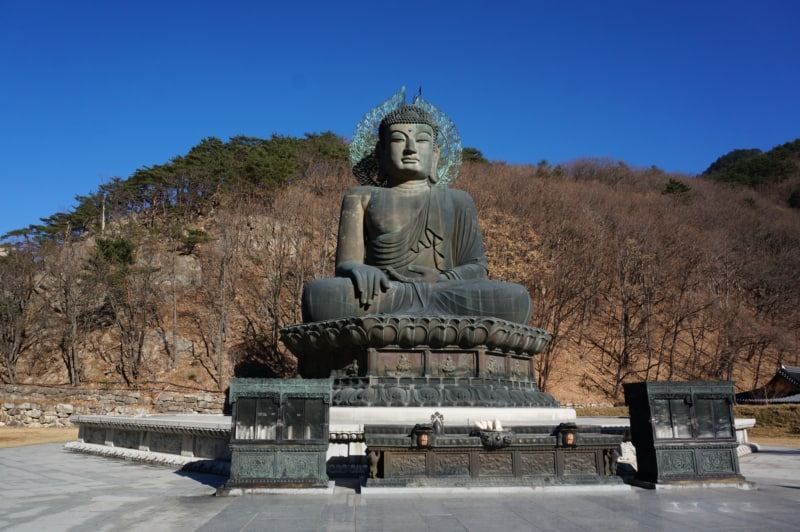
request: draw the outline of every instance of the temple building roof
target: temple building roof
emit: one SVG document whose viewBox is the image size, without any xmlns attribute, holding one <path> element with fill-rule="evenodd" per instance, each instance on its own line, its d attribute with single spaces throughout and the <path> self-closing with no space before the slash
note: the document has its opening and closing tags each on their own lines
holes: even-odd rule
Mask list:
<svg viewBox="0 0 800 532">
<path fill-rule="evenodd" d="M 781 365 L 780 369 L 770 381 L 762 387 L 746 392 L 736 394 L 736 399 L 737 403 L 754 404 L 791 403 L 800 403 L 800 367 Z"/>
</svg>

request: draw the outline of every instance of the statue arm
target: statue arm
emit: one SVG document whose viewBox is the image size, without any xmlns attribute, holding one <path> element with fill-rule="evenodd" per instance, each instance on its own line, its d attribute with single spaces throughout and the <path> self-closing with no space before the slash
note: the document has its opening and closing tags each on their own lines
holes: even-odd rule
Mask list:
<svg viewBox="0 0 800 532">
<path fill-rule="evenodd" d="M 366 187 L 356 187 L 348 190 L 343 200 L 340 217 L 335 273 L 336 277 L 348 277 L 353 281 L 359 304 L 368 309 L 377 295 L 388 290 L 390 286 L 389 281 L 384 272 L 377 268 L 364 263 L 365 255 L 364 229 L 366 208 L 369 202 L 370 196 Z"/>
<path fill-rule="evenodd" d="M 440 271 L 434 268 L 416 265 L 410 265 L 407 270 L 418 275 L 417 277 L 406 276 L 399 273 L 393 268 L 387 268 L 388 274 L 395 280 L 408 283 L 413 282 L 432 282 L 456 280 L 470 280 L 485 279 L 487 276 L 487 269 L 479 264 L 464 264 L 444 271 Z"/>
<path fill-rule="evenodd" d="M 348 190 L 343 199 L 341 208 L 337 243 L 336 264 L 336 275 L 341 276 L 340 269 L 345 267 L 345 272 L 350 265 L 364 264 L 365 253 L 364 234 L 364 216 L 369 197 L 357 187 Z"/>
<path fill-rule="evenodd" d="M 450 280 L 471 280 L 486 279 L 488 275 L 488 265 L 486 257 L 476 210 L 473 200 L 466 192 L 453 190 L 453 199 L 455 210 L 455 233 L 458 237 L 454 239 L 453 254 L 453 267 L 443 272 L 443 276 Z"/>
<path fill-rule="evenodd" d="M 449 280 L 471 280 L 486 279 L 488 276 L 488 269 L 485 265 L 474 263 L 476 264 L 463 264 L 442 272 L 443 277 Z"/>
</svg>

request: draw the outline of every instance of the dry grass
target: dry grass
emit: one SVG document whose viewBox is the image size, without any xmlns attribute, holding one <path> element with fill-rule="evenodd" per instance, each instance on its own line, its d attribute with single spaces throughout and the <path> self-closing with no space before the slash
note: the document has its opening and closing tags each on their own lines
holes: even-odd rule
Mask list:
<svg viewBox="0 0 800 532">
<path fill-rule="evenodd" d="M 743 418 L 756 418 L 756 426 L 748 432 L 755 441 L 758 437 L 773 438 L 791 438 L 800 439 L 800 405 L 787 404 L 785 405 L 739 405 L 735 407 L 736 416 Z"/>
<path fill-rule="evenodd" d="M 752 436 L 749 436 L 750 442 L 766 446 L 773 446 L 786 447 L 800 449 L 800 436 L 788 437 L 772 437 Z"/>
<path fill-rule="evenodd" d="M 629 414 L 627 406 L 607 406 L 603 407 L 592 407 L 576 408 L 576 415 L 579 417 L 628 417 Z"/>
<path fill-rule="evenodd" d="M 78 427 L 62 428 L 54 428 L 50 427 L 38 428 L 16 427 L 6 427 L 4 426 L 0 428 L 0 448 L 7 448 L 46 443 L 65 442 L 71 441 L 77 439 L 78 431 Z"/>
</svg>

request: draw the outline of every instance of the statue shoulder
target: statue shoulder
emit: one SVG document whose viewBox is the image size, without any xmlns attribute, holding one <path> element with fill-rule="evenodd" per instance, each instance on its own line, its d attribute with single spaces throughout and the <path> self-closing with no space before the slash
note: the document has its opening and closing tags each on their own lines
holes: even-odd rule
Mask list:
<svg viewBox="0 0 800 532">
<path fill-rule="evenodd" d="M 350 187 L 345 194 L 348 196 L 369 196 L 375 193 L 376 190 L 380 190 L 379 187 L 364 185 Z"/>
<path fill-rule="evenodd" d="M 445 188 L 446 193 L 450 200 L 455 205 L 464 207 L 474 209 L 474 202 L 470 194 L 463 190 L 449 188 Z"/>
<path fill-rule="evenodd" d="M 378 187 L 368 186 L 355 186 L 348 189 L 345 193 L 342 200 L 342 211 L 350 211 L 354 209 L 358 209 L 362 210 L 366 209 L 371 200 L 380 189 Z"/>
<path fill-rule="evenodd" d="M 362 202 L 367 202 L 382 189 L 378 187 L 362 185 L 363 186 L 355 186 L 350 188 L 345 192 L 344 201 L 350 201 L 359 200 Z"/>
</svg>

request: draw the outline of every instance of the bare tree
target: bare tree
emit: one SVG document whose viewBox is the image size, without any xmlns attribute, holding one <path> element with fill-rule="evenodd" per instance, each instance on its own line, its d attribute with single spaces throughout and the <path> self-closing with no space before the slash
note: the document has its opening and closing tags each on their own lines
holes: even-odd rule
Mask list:
<svg viewBox="0 0 800 532">
<path fill-rule="evenodd" d="M 50 330 L 54 337 L 71 386 L 78 386 L 82 381 L 84 358 L 81 353 L 89 330 L 100 325 L 96 320 L 99 307 L 98 295 L 91 283 L 87 281 L 85 269 L 86 243 L 77 244 L 67 240 L 62 243 L 54 243 L 45 250 L 44 265 L 47 273 L 45 293 L 51 313 Z"/>
<path fill-rule="evenodd" d="M 335 249 L 336 203 L 314 201 L 314 196 L 318 190 L 318 184 L 312 182 L 305 186 L 282 191 L 272 204 L 262 209 L 258 216 L 251 217 L 253 229 L 249 234 L 242 254 L 247 265 L 243 296 L 240 300 L 239 311 L 246 323 L 243 340 L 254 358 L 259 359 L 275 373 L 292 373 L 295 367 L 294 359 L 284 351 L 279 341 L 280 327 L 302 322 L 300 302 L 303 286 L 316 278 L 330 276 Z"/>
<path fill-rule="evenodd" d="M 6 248 L 6 254 L 0 257 L 0 355 L 4 371 L 3 378 L 6 382 L 15 383 L 18 377 L 17 366 L 21 356 L 32 349 L 36 344 L 44 324 L 39 305 L 36 301 L 36 293 L 41 279 L 40 264 L 36 259 L 30 243 L 22 243 L 11 249 Z"/>
<path fill-rule="evenodd" d="M 121 235 L 107 239 L 97 239 L 97 251 L 89 263 L 89 271 L 92 281 L 97 283 L 102 288 L 104 300 L 119 341 L 119 349 L 114 368 L 129 386 L 137 384 L 142 376 L 145 359 L 145 340 L 147 333 L 151 331 L 157 320 L 157 301 L 155 289 L 155 274 L 158 270 L 154 265 L 156 249 L 144 239 L 137 239 L 136 231 L 129 231 L 127 235 Z M 137 248 L 135 241 L 140 242 Z"/>
<path fill-rule="evenodd" d="M 241 280 L 241 243 L 243 236 L 247 231 L 247 209 L 240 198 L 230 206 L 219 210 L 216 217 L 218 233 L 216 238 L 201 257 L 203 279 L 197 295 L 201 306 L 190 316 L 197 325 L 197 331 L 201 339 L 202 348 L 200 352 L 195 351 L 195 360 L 202 365 L 220 390 L 224 388 L 229 367 L 227 350 L 232 314 Z"/>
</svg>

